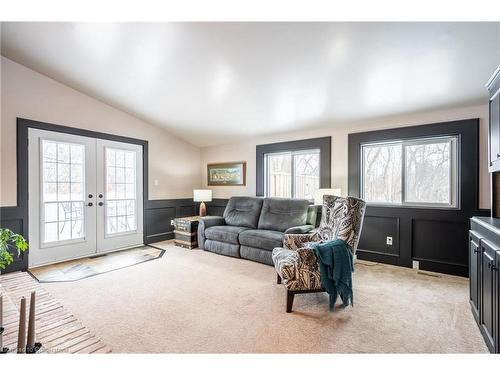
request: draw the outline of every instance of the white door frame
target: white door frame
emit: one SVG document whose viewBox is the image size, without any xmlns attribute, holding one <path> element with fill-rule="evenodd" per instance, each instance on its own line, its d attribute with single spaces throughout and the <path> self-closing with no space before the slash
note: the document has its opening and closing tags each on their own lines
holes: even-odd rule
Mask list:
<svg viewBox="0 0 500 375">
<path fill-rule="evenodd" d="M 97 208 L 97 252 L 100 253 L 143 244 L 143 173 L 142 146 L 134 144 L 98 139 L 97 140 L 97 197 L 98 201 Z M 131 151 L 135 153 L 135 183 L 136 189 L 134 198 L 136 202 L 135 208 L 136 218 L 136 229 L 125 233 L 108 234 L 106 218 L 108 209 L 106 187 L 106 160 L 105 153 L 107 148 L 125 151 Z"/>
<path fill-rule="evenodd" d="M 124 145 L 137 151 L 137 180 L 136 184 L 138 193 L 137 198 L 137 230 L 135 231 L 134 244 L 143 244 L 144 196 L 148 192 L 143 189 L 144 185 L 143 156 L 147 142 L 140 144 L 136 142 L 127 143 L 125 137 L 116 137 L 124 142 L 107 141 L 96 137 L 89 131 L 89 135 L 77 135 L 56 130 L 44 130 L 27 126 L 28 144 L 28 212 L 30 252 L 29 259 L 29 266 L 48 264 L 70 259 L 75 259 L 88 256 L 100 252 L 109 252 L 132 246 L 130 241 L 125 245 L 126 240 L 114 241 L 114 246 L 98 246 L 97 241 L 98 237 L 97 233 L 102 226 L 86 227 L 85 238 L 47 246 L 42 244 L 41 233 L 42 224 L 41 215 L 43 211 L 41 207 L 42 203 L 40 197 L 41 185 L 40 173 L 42 166 L 42 159 L 40 155 L 40 139 L 49 139 L 63 142 L 85 144 L 86 149 L 85 162 L 87 170 L 99 170 L 104 174 L 104 167 L 97 168 L 97 144 L 107 144 L 119 147 Z M 85 198 L 85 212 L 87 218 L 91 218 L 95 215 L 94 223 L 97 223 L 98 191 L 96 178 L 97 174 L 89 174 L 86 181 Z M 60 247 L 64 245 L 64 252 L 60 252 Z M 95 155 L 92 161 L 90 155 Z M 39 250 L 48 251 L 45 254 Z M 93 198 L 88 198 L 91 193 Z M 91 207 L 86 204 L 92 203 Z M 59 247 L 59 254 L 56 253 Z"/>
<path fill-rule="evenodd" d="M 85 185 L 83 194 L 84 204 L 84 238 L 72 240 L 61 241 L 44 244 L 42 230 L 44 222 L 44 206 L 41 193 L 43 192 L 41 173 L 43 173 L 43 160 L 41 152 L 41 143 L 46 140 L 76 144 L 81 144 L 85 146 L 85 170 L 95 170 L 95 140 L 91 138 L 30 128 L 28 132 L 29 145 L 28 149 L 29 175 L 28 215 L 29 219 L 29 239 L 30 247 L 29 266 L 58 262 L 58 261 L 91 255 L 95 253 L 96 243 L 96 227 L 90 223 L 96 223 L 95 198 L 89 198 L 89 194 L 95 197 L 95 174 L 84 175 Z M 92 202 L 92 206 L 87 205 Z"/>
</svg>

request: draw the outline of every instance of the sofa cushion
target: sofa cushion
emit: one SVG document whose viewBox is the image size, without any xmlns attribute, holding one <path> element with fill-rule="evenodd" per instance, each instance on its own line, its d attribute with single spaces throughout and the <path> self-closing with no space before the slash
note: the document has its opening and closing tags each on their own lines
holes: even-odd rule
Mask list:
<svg viewBox="0 0 500 375">
<path fill-rule="evenodd" d="M 263 204 L 258 224 L 258 229 L 264 229 L 284 232 L 288 228 L 307 224 L 309 200 L 301 199 L 273 198 L 265 198 Z"/>
<path fill-rule="evenodd" d="M 229 243 L 223 242 L 207 239 L 205 242 L 204 250 L 218 254 L 222 255 L 235 257 L 240 258 L 240 245 Z"/>
<path fill-rule="evenodd" d="M 250 260 L 269 265 L 273 265 L 272 255 L 272 251 L 241 245 L 240 250 L 240 256 L 245 259 Z"/>
<path fill-rule="evenodd" d="M 284 234 L 281 232 L 269 230 L 262 230 L 246 230 L 239 234 L 239 241 L 241 245 L 268 250 L 271 251 L 276 247 L 282 247 Z"/>
<path fill-rule="evenodd" d="M 257 226 L 262 207 L 263 198 L 247 197 L 233 197 L 229 199 L 223 215 L 227 225 L 240 227 L 257 228 Z"/>
<path fill-rule="evenodd" d="M 227 226 L 216 226 L 210 227 L 205 230 L 205 237 L 208 239 L 228 243 L 239 244 L 238 239 L 238 235 L 242 232 L 249 229 L 245 227 Z"/>
</svg>

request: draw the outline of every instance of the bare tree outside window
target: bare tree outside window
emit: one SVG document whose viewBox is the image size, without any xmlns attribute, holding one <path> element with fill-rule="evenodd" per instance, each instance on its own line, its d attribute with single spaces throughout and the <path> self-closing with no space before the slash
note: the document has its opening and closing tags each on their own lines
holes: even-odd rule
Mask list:
<svg viewBox="0 0 500 375">
<path fill-rule="evenodd" d="M 457 171 L 457 137 L 437 137 L 415 140 L 400 141 L 372 144 L 366 144 L 362 146 L 362 196 L 367 202 L 409 205 L 438 206 L 456 206 L 456 199 L 458 186 Z"/>
<path fill-rule="evenodd" d="M 293 156 L 294 162 L 295 188 L 294 190 L 296 199 L 297 198 L 313 199 L 315 191 L 319 189 L 319 180 L 320 176 L 319 171 L 319 152 L 309 152 L 305 153 L 298 153 Z"/>
<path fill-rule="evenodd" d="M 402 201 L 402 193 L 401 189 L 402 173 L 401 167 L 402 153 L 402 143 L 396 143 L 394 144 L 389 144 L 367 145 L 363 146 L 363 185 L 364 199 L 368 202 L 400 204 Z"/>
<path fill-rule="evenodd" d="M 450 182 L 451 178 L 451 142 L 446 141 L 441 143 L 432 143 L 409 145 L 405 147 L 406 193 L 406 200 L 409 202 L 416 202 L 450 204 L 452 199 Z"/>
</svg>

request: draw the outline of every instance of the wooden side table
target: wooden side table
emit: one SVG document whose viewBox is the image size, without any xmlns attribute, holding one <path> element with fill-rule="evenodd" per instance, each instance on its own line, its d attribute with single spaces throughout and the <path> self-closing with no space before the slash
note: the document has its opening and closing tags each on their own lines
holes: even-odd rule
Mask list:
<svg viewBox="0 0 500 375">
<path fill-rule="evenodd" d="M 199 220 L 199 216 L 193 216 L 189 217 L 178 218 L 174 219 L 174 233 L 175 237 L 174 241 L 174 245 L 188 249 L 192 249 L 198 247 L 197 231 L 198 227 Z"/>
</svg>

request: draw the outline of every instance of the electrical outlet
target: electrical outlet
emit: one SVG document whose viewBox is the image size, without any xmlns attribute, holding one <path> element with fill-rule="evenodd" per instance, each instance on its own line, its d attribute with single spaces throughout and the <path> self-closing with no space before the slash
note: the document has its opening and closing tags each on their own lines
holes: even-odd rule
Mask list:
<svg viewBox="0 0 500 375">
<path fill-rule="evenodd" d="M 386 238 L 386 244 L 390 246 L 392 246 L 393 242 L 393 238 L 388 236 Z"/>
<path fill-rule="evenodd" d="M 412 268 L 418 270 L 419 270 L 419 261 L 412 261 Z"/>
<path fill-rule="evenodd" d="M 171 226 L 175 225 L 174 224 L 174 220 L 171 220 L 170 223 Z"/>
</svg>

